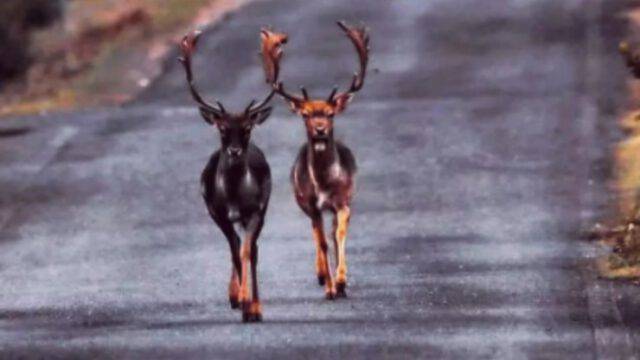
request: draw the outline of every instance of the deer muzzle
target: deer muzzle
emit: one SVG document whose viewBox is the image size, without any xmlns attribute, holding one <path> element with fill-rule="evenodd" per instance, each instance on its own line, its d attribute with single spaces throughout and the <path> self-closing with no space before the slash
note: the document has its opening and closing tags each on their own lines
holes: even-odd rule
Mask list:
<svg viewBox="0 0 640 360">
<path fill-rule="evenodd" d="M 227 153 L 231 158 L 235 159 L 239 158 L 242 154 L 243 153 L 243 149 L 240 147 L 231 146 L 227 148 Z"/>
</svg>

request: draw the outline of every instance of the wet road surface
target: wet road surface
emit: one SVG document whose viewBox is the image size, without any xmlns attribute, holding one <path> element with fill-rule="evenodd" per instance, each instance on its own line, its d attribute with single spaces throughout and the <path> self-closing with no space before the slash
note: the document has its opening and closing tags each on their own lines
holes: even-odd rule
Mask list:
<svg viewBox="0 0 640 360">
<path fill-rule="evenodd" d="M 639 354 L 638 319 L 628 322 L 612 299 L 613 285 L 597 281 L 588 266 L 597 249 L 580 239 L 580 230 L 607 212 L 606 183 L 608 150 L 615 136 L 613 117 L 624 93 L 624 68 L 613 50 L 621 28 L 615 15 L 623 2 L 533 0 L 480 2 L 456 0 L 374 2 L 298 2 L 281 0 L 251 4 L 203 34 L 193 65 L 203 93 L 220 98 L 228 108 L 239 109 L 252 97 L 261 97 L 265 90 L 256 53 L 260 26 L 270 24 L 291 34 L 281 76 L 291 89 L 304 83 L 312 94 L 326 95 L 333 84 L 347 84 L 356 64 L 352 48 L 333 23 L 336 19 L 361 20 L 371 27 L 372 51 L 369 78 L 347 111 L 336 119 L 337 136 L 351 146 L 359 162 L 359 183 L 347 246 L 349 277 L 348 299 L 327 302 L 316 282 L 310 225 L 294 203 L 288 180 L 289 169 L 304 138 L 303 124 L 278 99 L 273 116 L 253 134 L 272 167 L 274 190 L 260 244 L 259 274 L 265 322 L 257 325 L 241 325 L 239 314 L 228 309 L 226 290 L 230 266 L 227 243 L 208 217 L 199 194 L 199 174 L 217 143 L 217 134 L 203 123 L 189 98 L 180 65 L 171 60 L 164 74 L 139 100 L 124 108 L 106 108 L 40 117 L 3 120 L 0 152 L 0 349 L 3 355 L 177 358 L 339 358 L 630 358 Z"/>
</svg>

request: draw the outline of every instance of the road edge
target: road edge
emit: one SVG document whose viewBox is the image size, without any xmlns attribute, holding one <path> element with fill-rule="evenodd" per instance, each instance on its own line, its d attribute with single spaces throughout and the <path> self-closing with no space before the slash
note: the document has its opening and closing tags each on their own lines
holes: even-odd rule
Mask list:
<svg viewBox="0 0 640 360">
<path fill-rule="evenodd" d="M 613 284 L 609 281 L 600 279 L 594 265 L 597 255 L 596 244 L 590 244 L 582 249 L 582 256 L 589 261 L 590 266 L 580 266 L 581 276 L 584 282 L 589 316 L 591 321 L 597 359 L 639 359 L 634 353 L 630 332 L 624 321 L 614 298 Z M 593 99 L 597 99 L 599 90 L 598 85 L 600 79 L 605 75 L 602 70 L 605 47 L 602 40 L 603 28 L 603 0 L 585 0 L 586 16 L 587 23 L 596 25 L 587 27 L 586 44 L 588 55 L 585 62 L 587 77 L 585 84 L 588 96 Z M 586 208 L 593 209 L 604 203 L 605 212 L 612 211 L 607 199 L 601 195 L 611 191 L 607 187 L 607 176 L 595 176 L 594 186 L 590 186 L 586 190 L 588 202 Z M 592 117 L 591 122 L 595 124 L 603 120 L 597 108 L 587 112 L 586 116 Z M 604 146 L 601 150 L 607 161 L 611 161 L 611 152 Z M 627 25 L 619 21 L 616 26 L 624 27 Z M 587 223 L 592 219 L 585 219 Z M 586 228 L 593 224 L 587 224 Z"/>
</svg>

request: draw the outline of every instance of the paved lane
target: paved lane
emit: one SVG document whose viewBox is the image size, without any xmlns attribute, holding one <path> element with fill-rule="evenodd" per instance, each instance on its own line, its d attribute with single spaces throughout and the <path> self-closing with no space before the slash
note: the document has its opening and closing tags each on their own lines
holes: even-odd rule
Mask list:
<svg viewBox="0 0 640 360">
<path fill-rule="evenodd" d="M 199 195 L 199 173 L 218 142 L 215 133 L 204 125 L 188 97 L 181 68 L 172 61 L 165 74 L 138 101 L 123 109 L 103 109 L 2 122 L 2 128 L 28 127 L 25 134 L 0 137 L 0 348 L 5 356 L 22 354 L 173 358 L 181 354 L 195 357 L 274 358 L 399 358 L 414 357 L 483 358 L 588 358 L 612 354 L 631 356 L 634 345 L 624 340 L 612 350 L 602 339 L 612 327 L 622 340 L 627 331 L 608 312 L 607 303 L 598 306 L 584 262 L 594 249 L 577 241 L 579 228 L 603 212 L 603 161 L 614 124 L 599 121 L 611 117 L 622 91 L 622 68 L 609 44 L 618 34 L 611 18 L 622 2 L 533 0 L 480 2 L 459 0 L 353 2 L 280 0 L 249 5 L 203 35 L 194 64 L 203 91 L 236 109 L 263 93 L 262 73 L 255 56 L 258 29 L 267 23 L 291 33 L 282 77 L 291 87 L 304 83 L 312 94 L 327 92 L 334 83 L 346 83 L 355 67 L 354 51 L 333 23 L 336 19 L 361 20 L 370 25 L 373 51 L 370 77 L 348 111 L 336 120 L 338 136 L 351 145 L 359 162 L 359 186 L 348 244 L 350 298 L 327 303 L 316 283 L 310 226 L 292 201 L 287 174 L 304 135 L 301 123 L 280 103 L 270 120 L 253 134 L 273 167 L 274 191 L 260 246 L 259 272 L 265 323 L 242 326 L 239 314 L 228 310 L 226 287 L 230 265 L 227 244 L 208 217 Z"/>
</svg>

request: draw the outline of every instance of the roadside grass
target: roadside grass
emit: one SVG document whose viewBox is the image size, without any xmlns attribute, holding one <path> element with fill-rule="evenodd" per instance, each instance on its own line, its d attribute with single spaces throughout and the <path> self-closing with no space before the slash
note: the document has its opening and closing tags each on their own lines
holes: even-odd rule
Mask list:
<svg viewBox="0 0 640 360">
<path fill-rule="evenodd" d="M 617 144 L 614 155 L 615 163 L 615 189 L 618 194 L 618 211 L 624 219 L 619 225 L 611 228 L 600 228 L 596 230 L 597 236 L 603 243 L 612 248 L 612 253 L 598 260 L 597 266 L 601 276 L 611 279 L 640 279 L 640 156 L 640 109 L 626 113 L 622 116 L 619 124 L 621 128 L 627 135 L 625 139 Z M 636 84 L 631 84 L 632 93 L 639 89 Z"/>
<path fill-rule="evenodd" d="M 607 228 L 597 225 L 592 234 L 592 238 L 597 239 L 612 249 L 611 253 L 597 260 L 597 267 L 601 276 L 610 279 L 640 279 L 640 155 L 640 100 L 640 78 L 630 76 L 627 82 L 629 100 L 634 108 L 622 114 L 619 118 L 619 127 L 626 135 L 623 140 L 619 141 L 614 150 L 614 158 L 615 177 L 612 185 L 617 195 L 618 203 L 617 213 L 619 221 L 612 227 Z M 625 13 L 629 24 L 627 39 L 619 46 L 622 54 L 620 61 L 629 63 L 629 54 L 640 52 L 640 6 Z M 634 70 L 629 72 L 638 76 Z"/>
</svg>

